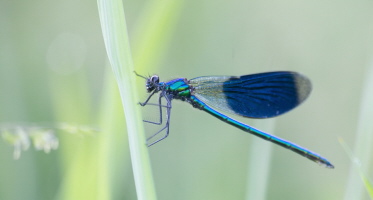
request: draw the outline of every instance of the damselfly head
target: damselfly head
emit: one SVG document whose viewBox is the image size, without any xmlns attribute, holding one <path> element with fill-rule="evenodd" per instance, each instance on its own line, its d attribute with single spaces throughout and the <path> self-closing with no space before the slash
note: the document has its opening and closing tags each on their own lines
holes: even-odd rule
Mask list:
<svg viewBox="0 0 373 200">
<path fill-rule="evenodd" d="M 148 93 L 152 92 L 159 84 L 159 76 L 155 75 L 147 77 L 143 76 L 139 74 L 135 71 L 133 72 L 138 76 L 143 78 L 146 79 L 146 89 Z"/>
<path fill-rule="evenodd" d="M 147 79 L 146 86 L 146 88 L 148 93 L 152 92 L 159 84 L 159 76 L 155 75 L 152 76 Z"/>
</svg>

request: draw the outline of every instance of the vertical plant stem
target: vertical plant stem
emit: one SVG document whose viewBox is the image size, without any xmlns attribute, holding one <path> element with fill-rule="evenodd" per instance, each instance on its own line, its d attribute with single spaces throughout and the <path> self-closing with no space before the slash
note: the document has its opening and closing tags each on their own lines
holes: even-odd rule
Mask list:
<svg viewBox="0 0 373 200">
<path fill-rule="evenodd" d="M 139 102 L 136 88 L 134 84 L 135 80 L 133 63 L 129 43 L 125 18 L 122 1 L 120 0 L 98 0 L 98 6 L 100 19 L 106 48 L 109 60 L 117 81 L 126 118 L 127 127 L 130 151 L 134 177 L 135 181 L 137 195 L 138 199 L 156 199 L 156 197 L 150 163 L 147 147 L 145 143 L 145 139 L 141 116 L 137 104 Z"/>
<path fill-rule="evenodd" d="M 339 142 L 344 149 L 349 158 L 351 162 L 351 164 L 353 164 L 357 174 L 359 175 L 362 182 L 363 183 L 364 183 L 365 188 L 367 191 L 370 197 L 370 199 L 373 199 L 373 186 L 366 174 L 362 171 L 361 166 L 361 164 L 359 158 L 355 157 L 352 152 L 350 148 L 347 145 L 342 138 L 339 138 Z"/>
<path fill-rule="evenodd" d="M 97 165 L 99 166 L 98 179 L 100 184 L 98 187 L 107 189 L 97 194 L 101 197 L 96 199 L 123 199 L 123 197 L 129 198 L 129 194 L 123 193 L 123 186 L 128 182 L 132 182 L 127 180 L 132 178 L 132 173 L 127 172 L 133 169 L 130 166 L 130 159 L 127 134 L 122 134 L 126 132 L 126 125 L 124 115 L 122 111 L 122 105 L 117 85 L 111 69 L 108 67 L 105 71 L 104 91 L 102 101 L 99 121 L 101 133 L 98 138 L 99 142 L 98 146 L 99 150 L 97 157 L 101 159 Z M 130 174 L 130 178 L 126 175 Z"/>
<path fill-rule="evenodd" d="M 361 169 L 364 173 L 369 169 L 369 165 L 372 161 L 373 139 L 373 127 L 371 123 L 371 119 L 373 119 L 373 63 L 373 59 L 372 62 L 368 68 L 365 79 L 365 82 L 363 86 L 363 90 L 362 99 L 360 107 L 360 112 L 358 120 L 358 124 L 354 149 L 354 155 L 359 158 L 362 164 Z M 345 200 L 356 199 L 362 199 L 364 188 L 359 176 L 356 175 L 354 164 L 352 163 L 350 168 L 349 177 L 345 194 Z"/>
<path fill-rule="evenodd" d="M 253 137 L 252 146 L 250 152 L 250 156 L 248 165 L 248 169 L 246 195 L 246 199 L 249 200 L 253 199 L 258 200 L 266 200 L 268 178 L 270 173 L 270 165 L 272 153 L 272 148 L 273 144 L 267 141 L 264 141 Z M 269 133 L 273 133 L 275 125 L 275 119 L 269 119 L 261 121 L 256 121 L 254 125 L 265 131 Z"/>
</svg>

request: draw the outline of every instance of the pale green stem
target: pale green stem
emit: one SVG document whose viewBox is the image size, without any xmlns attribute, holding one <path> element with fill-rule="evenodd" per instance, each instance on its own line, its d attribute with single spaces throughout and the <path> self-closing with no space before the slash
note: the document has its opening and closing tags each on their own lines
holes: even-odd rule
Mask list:
<svg viewBox="0 0 373 200">
<path fill-rule="evenodd" d="M 371 119 L 373 119 L 373 62 L 372 62 L 367 71 L 365 75 L 365 82 L 363 86 L 363 90 L 362 99 L 360 106 L 360 112 L 358 120 L 358 125 L 356 133 L 356 138 L 354 148 L 354 155 L 360 159 L 361 163 L 361 170 L 364 172 L 370 170 L 369 164 L 370 164 L 372 160 L 373 142 L 373 127 L 371 123 Z M 349 177 L 346 190 L 344 200 L 356 199 L 362 199 L 364 191 L 365 190 L 359 176 L 356 175 L 353 162 L 350 167 Z"/>
<path fill-rule="evenodd" d="M 134 177 L 135 181 L 137 195 L 138 199 L 156 199 L 156 197 L 150 163 L 147 147 L 145 143 L 145 137 L 142 122 L 142 118 L 137 105 L 139 101 L 137 92 L 134 84 L 135 80 L 133 63 L 130 48 L 122 0 L 98 0 L 98 6 L 100 19 L 106 48 L 109 60 L 117 81 L 126 118 L 127 127 L 130 151 Z"/>
<path fill-rule="evenodd" d="M 351 163 L 356 171 L 356 175 L 357 173 L 360 177 L 363 184 L 364 183 L 365 188 L 367 191 L 370 197 L 370 199 L 373 199 L 373 186 L 367 176 L 366 173 L 363 172 L 361 168 L 361 163 L 359 159 L 360 158 L 355 157 L 351 150 L 347 145 L 342 138 L 339 138 L 339 141 L 342 146 L 343 147 L 351 162 Z"/>
<path fill-rule="evenodd" d="M 255 199 L 256 200 L 264 200 L 268 198 L 266 198 L 268 182 L 268 178 L 270 174 L 270 165 L 272 153 L 272 148 L 273 144 L 267 141 L 264 141 L 259 138 L 253 138 L 250 152 L 250 156 L 248 166 L 247 184 L 246 193 L 246 199 L 249 200 Z M 273 133 L 275 125 L 276 119 L 265 119 L 267 120 L 255 121 L 254 126 L 268 133 Z"/>
</svg>

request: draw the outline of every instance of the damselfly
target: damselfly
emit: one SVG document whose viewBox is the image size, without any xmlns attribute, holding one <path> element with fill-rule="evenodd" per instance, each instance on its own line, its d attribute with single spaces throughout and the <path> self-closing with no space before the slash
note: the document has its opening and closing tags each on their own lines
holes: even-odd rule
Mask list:
<svg viewBox="0 0 373 200">
<path fill-rule="evenodd" d="M 166 108 L 166 121 L 164 127 L 147 139 L 148 147 L 166 138 L 169 133 L 171 108 L 173 99 L 177 99 L 188 102 L 195 108 L 202 110 L 223 121 L 240 129 L 293 151 L 311 160 L 324 165 L 330 169 L 335 167 L 326 159 L 315 153 L 295 144 L 275 136 L 259 130 L 235 120 L 219 112 L 218 110 L 245 117 L 254 118 L 268 118 L 280 115 L 294 108 L 300 104 L 308 97 L 311 90 L 311 83 L 307 77 L 295 72 L 279 71 L 239 76 L 208 76 L 198 77 L 193 79 L 179 78 L 166 82 L 160 82 L 159 76 L 155 75 L 148 77 L 142 76 L 136 73 L 136 75 L 146 79 L 146 90 L 150 94 L 146 100 L 139 105 L 143 106 L 147 105 L 152 96 L 159 92 L 158 103 L 160 115 L 160 122 L 144 121 L 145 122 L 160 125 L 162 124 L 162 108 Z M 164 132 L 163 136 L 153 142 L 150 142 L 153 137 Z M 167 101 L 166 105 L 162 105 L 162 97 Z"/>
</svg>

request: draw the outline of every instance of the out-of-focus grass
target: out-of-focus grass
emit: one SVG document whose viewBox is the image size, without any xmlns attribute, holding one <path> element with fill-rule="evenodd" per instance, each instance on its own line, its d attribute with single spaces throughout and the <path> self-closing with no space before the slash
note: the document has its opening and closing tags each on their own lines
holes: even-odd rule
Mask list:
<svg viewBox="0 0 373 200">
<path fill-rule="evenodd" d="M 106 187 L 100 187 L 100 183 L 98 180 L 99 163 L 104 162 L 98 155 L 100 150 L 100 138 L 104 136 L 102 132 L 99 132 L 95 137 L 80 139 L 66 135 L 59 135 L 61 158 L 61 165 L 64 174 L 60 188 L 59 187 L 57 198 L 60 199 L 92 199 L 98 197 Z M 53 99 L 56 116 L 56 121 L 70 121 L 83 124 L 89 124 L 95 121 L 96 117 L 90 107 L 92 100 L 90 97 L 86 79 L 84 74 L 78 74 L 75 76 L 70 76 L 69 80 L 66 80 L 66 77 L 55 76 L 51 82 L 51 91 L 53 94 Z M 88 180 L 82 182 L 81 180 Z"/>
<path fill-rule="evenodd" d="M 107 134 L 100 138 L 101 144 L 101 150 L 99 156 L 104 160 L 98 164 L 102 166 L 100 174 L 101 178 L 100 180 L 102 185 L 108 193 L 107 196 L 101 196 L 101 199 L 130 199 L 136 196 L 134 192 L 129 194 L 123 188 L 131 179 L 130 183 L 133 184 L 133 177 L 131 172 L 130 159 L 128 149 L 128 138 L 126 132 L 126 125 L 123 112 L 118 112 L 122 110 L 122 104 L 119 93 L 117 84 L 110 68 L 108 68 L 106 72 L 105 82 L 105 86 L 99 122 L 102 132 Z"/>
<path fill-rule="evenodd" d="M 351 168 L 352 168 L 356 171 L 364 185 L 364 186 L 370 197 L 370 199 L 373 199 L 373 187 L 372 183 L 364 172 L 362 168 L 363 163 L 355 156 L 342 138 L 339 138 L 339 142 L 345 151 L 349 158 L 351 162 Z M 352 194 L 348 194 L 347 192 L 346 196 Z M 356 193 L 355 194 L 356 196 Z"/>
<path fill-rule="evenodd" d="M 355 198 L 360 200 L 363 196 L 363 185 L 358 181 L 360 181 L 356 175 L 356 168 L 358 173 L 371 197 L 373 199 L 372 192 L 372 188 L 364 172 L 369 171 L 370 168 L 369 163 L 371 163 L 373 154 L 372 155 L 373 147 L 373 128 L 372 124 L 370 120 L 373 119 L 373 76 L 373 58 L 370 64 L 367 68 L 367 72 L 365 74 L 365 78 L 363 87 L 361 100 L 360 107 L 360 111 L 358 119 L 358 124 L 355 138 L 354 153 L 352 153 L 344 142 L 340 140 L 340 141 L 349 157 L 352 162 L 350 167 L 349 178 L 347 185 L 347 189 L 345 195 L 345 200 Z M 361 165 L 357 167 L 356 158 L 359 158 Z"/>
<path fill-rule="evenodd" d="M 267 199 L 267 192 L 268 183 L 270 175 L 270 167 L 272 155 L 272 150 L 273 150 L 272 146 L 273 144 L 267 141 L 255 140 L 251 144 L 252 146 L 249 152 L 249 158 L 247 179 L 246 188 L 247 186 L 246 193 L 246 199 L 249 200 L 254 199 L 259 200 L 263 200 Z M 252 125 L 268 133 L 274 134 L 276 120 L 274 119 L 263 121 L 258 121 Z"/>
<path fill-rule="evenodd" d="M 182 6 L 185 2 L 183 1 L 164 0 L 166 1 L 151 1 L 146 4 L 138 19 L 138 23 L 134 29 L 133 38 L 133 46 L 132 44 L 135 66 L 139 73 L 144 73 L 145 69 L 148 70 L 155 71 L 155 70 L 165 55 L 169 46 L 178 21 L 180 17 Z"/>
<path fill-rule="evenodd" d="M 52 150 L 56 150 L 59 145 L 59 141 L 57 135 L 57 131 L 64 133 L 72 134 L 77 136 L 82 137 L 89 135 L 92 136 L 93 134 L 98 132 L 98 129 L 93 127 L 81 125 L 75 125 L 67 123 L 62 123 L 52 124 L 46 125 L 41 123 L 37 124 L 27 124 L 17 123 L 13 124 L 0 124 L 0 134 L 3 139 L 9 144 L 13 146 L 14 149 L 13 158 L 18 160 L 21 156 L 22 151 L 27 151 L 32 147 L 38 150 L 42 150 L 46 153 L 50 153 Z"/>
<path fill-rule="evenodd" d="M 55 43 L 49 51 L 47 59 L 52 69 L 59 73 L 54 74 L 49 78 L 53 104 L 56 115 L 55 120 L 73 122 L 79 124 L 99 123 L 99 131 L 87 138 L 78 138 L 67 135 L 57 135 L 60 141 L 61 165 L 63 172 L 62 183 L 54 196 L 58 199 L 120 199 L 131 196 L 123 193 L 123 185 L 128 184 L 128 180 L 133 178 L 127 175 L 128 165 L 127 150 L 125 134 L 124 117 L 117 111 L 121 107 L 118 101 L 117 88 L 113 83 L 113 77 L 108 75 L 104 79 L 106 83 L 103 94 L 100 112 L 92 109 L 90 91 L 85 73 L 76 73 L 84 59 L 84 47 L 82 47 L 81 38 L 76 38 L 70 34 L 64 34 L 61 40 Z M 138 23 L 135 29 L 141 32 L 134 43 L 136 47 L 147 50 L 138 50 L 135 55 L 141 69 L 155 67 L 160 57 L 157 53 L 163 52 L 166 47 L 177 18 L 182 2 L 166 1 L 160 3 L 149 3 L 143 11 L 143 21 Z M 120 51 L 121 61 L 128 61 L 131 57 L 129 49 L 128 37 L 122 33 L 113 44 L 127 45 L 128 51 Z M 155 194 L 149 190 L 140 192 L 139 199 L 146 199 L 155 198 Z M 117 9 L 123 6 L 118 6 L 116 10 L 103 16 L 104 22 L 110 14 L 117 14 L 120 18 L 124 10 Z M 125 75 L 129 79 L 135 79 L 131 66 Z M 144 137 L 139 137 L 138 143 L 146 148 Z M 127 110 L 133 107 L 137 107 L 138 100 L 131 102 Z M 151 174 L 143 174 L 143 179 L 151 180 Z M 106 9 L 108 1 L 99 1 Z M 115 52 L 109 48 L 110 59 Z M 118 84 L 121 88 L 124 79 L 120 79 Z M 110 36 L 105 38 L 110 41 L 115 38 Z M 133 119 L 134 115 L 130 114 L 129 120 Z M 136 86 L 130 87 L 136 92 Z M 128 87 L 121 91 L 129 91 Z M 136 130 L 133 135 L 139 135 Z M 124 95 L 128 98 L 133 95 Z M 151 18 L 151 22 L 145 20 Z M 104 73 L 112 73 L 105 70 Z M 124 22 L 120 25 L 125 27 Z M 139 170 L 134 166 L 135 171 Z M 8 142 L 12 139 L 8 137 Z M 151 167 L 148 162 L 147 167 Z M 72 48 L 74 44 L 76 48 Z"/>
</svg>

